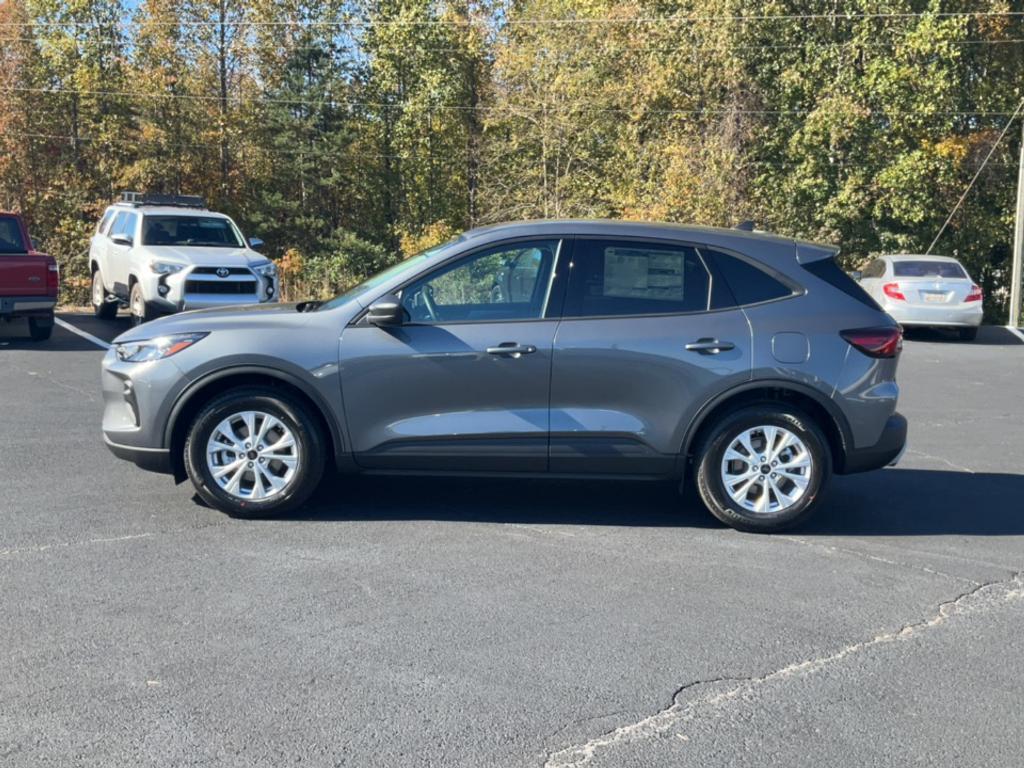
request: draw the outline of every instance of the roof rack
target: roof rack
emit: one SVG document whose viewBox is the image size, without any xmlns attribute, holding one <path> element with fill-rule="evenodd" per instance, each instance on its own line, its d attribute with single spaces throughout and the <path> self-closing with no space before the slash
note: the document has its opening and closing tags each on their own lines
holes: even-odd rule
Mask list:
<svg viewBox="0 0 1024 768">
<path fill-rule="evenodd" d="M 120 202 L 134 206 L 140 206 L 147 205 L 207 209 L 204 197 L 192 195 L 170 195 L 146 192 L 146 193 L 123 191 Z"/>
</svg>

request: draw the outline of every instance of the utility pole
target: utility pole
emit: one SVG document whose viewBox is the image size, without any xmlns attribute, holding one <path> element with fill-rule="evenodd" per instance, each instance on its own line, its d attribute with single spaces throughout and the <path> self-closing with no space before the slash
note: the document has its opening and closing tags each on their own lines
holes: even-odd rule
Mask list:
<svg viewBox="0 0 1024 768">
<path fill-rule="evenodd" d="M 1024 260 L 1024 120 L 1022 120 L 1022 141 L 1020 153 L 1014 234 L 1013 257 L 1011 273 L 1009 320 L 1009 326 L 1015 328 L 1020 327 L 1022 267 L 1022 260 Z"/>
</svg>

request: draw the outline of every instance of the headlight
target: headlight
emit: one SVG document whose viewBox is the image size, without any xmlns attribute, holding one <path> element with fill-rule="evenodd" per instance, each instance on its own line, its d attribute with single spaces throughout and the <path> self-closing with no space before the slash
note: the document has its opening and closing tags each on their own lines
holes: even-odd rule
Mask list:
<svg viewBox="0 0 1024 768">
<path fill-rule="evenodd" d="M 177 334 L 150 339 L 116 344 L 115 348 L 118 359 L 125 362 L 145 362 L 167 358 L 189 347 L 209 334 L 206 332 Z"/>
<path fill-rule="evenodd" d="M 256 273 L 262 277 L 271 278 L 275 276 L 277 271 L 276 265 L 272 262 L 266 262 L 255 265 L 252 268 Z"/>
<path fill-rule="evenodd" d="M 149 266 L 152 271 L 157 274 L 168 275 L 176 273 L 183 269 L 184 265 L 167 262 L 157 261 L 151 261 Z"/>
</svg>

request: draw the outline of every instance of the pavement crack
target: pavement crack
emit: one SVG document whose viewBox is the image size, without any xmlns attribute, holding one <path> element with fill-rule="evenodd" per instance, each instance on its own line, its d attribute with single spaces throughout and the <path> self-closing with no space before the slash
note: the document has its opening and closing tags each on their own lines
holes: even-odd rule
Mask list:
<svg viewBox="0 0 1024 768">
<path fill-rule="evenodd" d="M 897 567 L 920 571 L 938 577 L 959 582 L 966 582 L 980 587 L 983 583 L 971 578 L 945 572 L 922 565 L 918 565 L 892 559 L 864 552 L 860 550 L 812 541 L 793 536 L 777 535 L 775 538 L 787 541 L 811 548 L 820 549 L 832 553 L 846 554 L 864 559 L 869 561 L 882 563 Z"/>
<path fill-rule="evenodd" d="M 906 454 L 912 455 L 946 464 L 948 466 L 954 469 L 972 474 L 976 474 L 975 470 L 965 466 L 957 464 L 943 457 L 930 454 L 914 449 L 907 448 Z"/>
<path fill-rule="evenodd" d="M 24 554 L 33 554 L 55 550 L 79 547 L 98 544 L 116 543 L 204 529 L 204 528 L 217 527 L 228 523 L 215 523 L 210 525 L 192 526 L 165 531 L 148 532 L 110 537 L 100 537 L 82 540 L 58 542 L 0 549 L 0 558 Z"/>
<path fill-rule="evenodd" d="M 1005 603 L 1024 599 L 1024 572 L 1018 572 L 1008 579 L 983 583 L 944 602 L 928 617 L 844 646 L 828 654 L 797 661 L 762 675 L 753 677 L 719 677 L 691 682 L 676 689 L 669 706 L 641 720 L 618 727 L 581 744 L 573 745 L 549 754 L 544 768 L 576 768 L 588 764 L 598 752 L 657 736 L 679 725 L 696 719 L 764 686 L 783 682 L 795 677 L 813 674 L 840 662 L 850 656 L 868 651 L 878 646 L 901 642 L 936 628 L 953 616 L 974 613 Z M 714 690 L 685 702 L 679 700 L 686 691 L 710 685 Z M 736 684 L 721 690 L 722 683 Z"/>
</svg>

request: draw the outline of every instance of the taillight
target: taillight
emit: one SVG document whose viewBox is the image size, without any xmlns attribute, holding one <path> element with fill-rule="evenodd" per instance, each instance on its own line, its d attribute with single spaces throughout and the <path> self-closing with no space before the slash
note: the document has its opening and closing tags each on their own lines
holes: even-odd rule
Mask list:
<svg viewBox="0 0 1024 768">
<path fill-rule="evenodd" d="M 871 357 L 878 358 L 894 358 L 902 348 L 902 330 L 898 327 L 881 327 L 847 330 L 840 332 L 841 337 L 861 352 Z"/>
<path fill-rule="evenodd" d="M 975 284 L 976 285 L 972 285 L 970 292 L 964 300 L 966 302 L 977 301 L 981 301 L 983 298 L 983 293 L 981 287 Z"/>
<path fill-rule="evenodd" d="M 888 283 L 883 285 L 882 289 L 886 296 L 898 300 L 906 301 L 906 297 L 902 292 L 898 283 Z"/>
<path fill-rule="evenodd" d="M 57 294 L 59 287 L 59 267 L 55 262 L 48 265 L 47 282 L 48 293 L 53 294 Z"/>
</svg>

